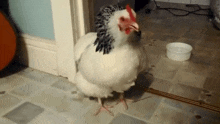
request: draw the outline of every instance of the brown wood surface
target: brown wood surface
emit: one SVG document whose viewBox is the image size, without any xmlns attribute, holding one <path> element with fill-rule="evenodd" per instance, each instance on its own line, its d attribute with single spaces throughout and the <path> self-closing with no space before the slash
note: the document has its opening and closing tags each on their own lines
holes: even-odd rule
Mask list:
<svg viewBox="0 0 220 124">
<path fill-rule="evenodd" d="M 182 102 L 193 105 L 207 109 L 220 113 L 220 108 L 216 106 L 211 105 L 204 102 L 194 100 L 179 96 L 165 92 L 150 88 L 145 88 L 143 89 L 143 87 L 142 86 L 138 87 L 144 90 L 147 92 L 153 94 L 164 97 L 174 100 Z"/>
<path fill-rule="evenodd" d="M 0 71 L 6 67 L 11 61 L 13 58 L 15 54 L 16 48 L 16 36 L 14 30 L 11 25 L 9 21 L 1 11 L 0 12 Z"/>
</svg>

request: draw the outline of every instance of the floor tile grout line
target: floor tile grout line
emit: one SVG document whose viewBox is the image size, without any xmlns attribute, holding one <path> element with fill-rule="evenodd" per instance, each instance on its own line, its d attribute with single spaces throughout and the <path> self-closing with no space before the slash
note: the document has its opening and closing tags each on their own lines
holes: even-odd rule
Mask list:
<svg viewBox="0 0 220 124">
<path fill-rule="evenodd" d="M 54 83 L 53 83 L 49 85 L 47 85 L 37 82 L 39 81 L 33 80 L 32 80 L 28 78 L 25 77 L 26 79 L 31 80 L 31 81 L 32 82 L 27 82 L 16 87 L 15 87 L 8 91 L 10 94 L 13 94 L 11 93 L 10 92 L 17 88 L 19 88 L 26 85 L 31 84 L 32 84 L 42 87 L 43 85 L 43 89 L 49 88 L 48 89 L 52 88 L 53 90 L 53 88 L 58 90 L 63 91 L 63 93 L 69 94 L 71 89 L 69 91 L 65 91 L 61 89 L 54 87 L 50 86 L 53 84 L 57 82 L 56 80 Z M 43 91 L 41 90 L 39 91 L 38 91 L 30 96 L 30 97 L 36 95 L 38 92 Z M 14 96 L 18 97 L 20 96 L 16 95 Z M 23 79 L 23 76 L 22 77 Z"/>
<path fill-rule="evenodd" d="M 47 89 L 54 89 L 60 92 L 62 92 L 66 95 L 68 94 L 64 92 L 63 91 L 63 90 L 53 87 L 50 85 L 39 84 L 35 84 L 37 81 L 33 81 L 36 82 L 34 83 L 27 82 L 17 87 L 13 88 L 9 91 L 8 92 L 7 94 L 12 95 L 14 97 L 19 99 L 20 100 L 21 100 L 19 103 L 14 106 L 10 108 L 6 111 L 0 115 L 2 117 L 6 114 L 10 112 L 11 111 L 12 111 L 21 105 L 26 102 L 29 102 L 33 104 L 38 104 L 36 103 L 31 102 L 31 98 L 35 96 L 41 92 L 42 92 Z M 27 85 L 29 84 L 33 84 L 40 86 L 44 86 L 43 89 L 40 90 L 30 96 L 26 97 L 26 98 L 21 97 L 10 92 L 15 89 L 23 86 Z M 59 113 L 58 113 L 49 107 L 45 106 L 41 104 L 39 104 L 37 105 L 47 110 L 49 110 L 54 112 L 59 115 Z M 70 96 L 69 94 L 68 96 Z M 22 77 L 23 79 L 23 76 Z"/>
<path fill-rule="evenodd" d="M 20 102 L 7 110 L 1 114 L 0 113 L 0 117 L 2 117 L 8 113 L 12 111 L 24 103 L 26 102 L 23 100 L 20 101 Z"/>
<path fill-rule="evenodd" d="M 64 91 L 58 88 L 52 87 L 51 85 L 53 84 L 49 85 L 41 84 L 41 83 L 35 84 L 35 83 L 38 83 L 36 82 L 38 81 L 34 80 L 31 81 L 34 81 L 34 83 L 33 82 L 28 82 L 25 83 L 13 88 L 9 91 L 8 90 L 8 94 L 13 96 L 19 99 L 20 100 L 22 101 L 19 103 L 25 103 L 23 102 L 27 101 L 25 102 L 30 101 L 31 98 L 37 95 L 41 92 L 42 92 L 47 89 L 54 89 L 65 94 L 66 95 L 70 97 L 72 96 L 69 92 L 71 91 Z M 29 96 L 25 98 L 21 97 L 18 95 L 12 93 L 10 92 L 17 88 L 30 84 L 33 84 L 37 85 L 38 86 L 44 86 L 43 89 L 37 91 L 30 96 Z M 13 107 L 8 110 L 11 111 L 20 105 L 22 104 L 17 104 L 19 105 L 16 105 Z M 26 77 L 18 75 L 20 76 L 18 77 L 29 79 L 27 80 L 31 80 L 32 79 L 30 79 Z M 45 108 L 47 108 L 47 106 L 42 107 Z M 3 115 L 7 113 L 8 111 L 3 114 Z M 54 84 L 56 82 L 55 80 Z"/>
<path fill-rule="evenodd" d="M 176 102 L 183 104 L 185 104 L 187 106 L 191 106 L 193 105 L 188 105 L 188 104 L 177 101 L 166 98 L 164 98 L 162 102 L 166 107 L 176 110 L 178 112 L 183 113 L 187 115 L 189 115 L 189 114 L 193 116 L 195 114 L 191 113 L 187 112 L 188 111 L 183 111 L 182 109 L 175 107 L 172 106 L 164 102 L 166 101 L 164 100 L 168 100 Z"/>
<path fill-rule="evenodd" d="M 10 124 L 12 123 L 13 124 L 18 124 L 13 121 L 9 119 L 4 117 L 0 117 L 0 121 L 1 119 L 11 122 Z"/>
<path fill-rule="evenodd" d="M 41 88 L 43 89 L 38 90 L 34 93 L 32 95 L 28 96 L 25 98 L 23 97 L 10 92 L 7 94 L 9 94 L 17 98 L 19 98 L 25 100 L 36 95 L 40 92 L 46 89 L 46 87 Z M 23 86 L 27 85 L 29 84 L 25 84 L 19 87 L 18 88 L 22 87 Z M 31 84 L 33 83 L 28 83 Z"/>
<path fill-rule="evenodd" d="M 26 79 L 34 81 L 35 82 L 33 83 L 38 83 L 35 85 L 44 86 L 54 87 L 52 85 L 60 80 L 61 80 L 63 79 L 60 79 L 64 77 L 60 77 L 56 76 L 57 79 L 58 77 L 58 80 L 51 84 L 47 84 L 39 83 L 36 82 L 40 82 L 39 81 L 32 79 L 29 78 L 22 75 L 18 75 L 25 78 L 26 78 Z M 71 91 L 70 90 L 74 89 L 73 88 L 67 91 L 62 90 L 63 89 L 55 88 L 61 90 L 65 92 L 67 93 Z M 31 83 L 32 83 L 32 82 L 31 81 Z"/>
<path fill-rule="evenodd" d="M 58 115 L 63 115 L 61 116 L 69 120 L 70 121 L 71 121 L 73 120 L 69 119 L 70 117 L 63 114 L 62 112 L 60 113 L 54 110 L 53 107 L 49 107 L 44 105 L 44 104 L 41 103 L 31 102 L 31 98 L 35 96 L 33 96 L 28 98 L 27 97 L 26 101 L 39 106 L 45 109 L 46 110 L 52 111 L 52 112 L 57 114 Z M 64 92 L 63 91 L 63 90 L 53 87 L 50 86 L 50 85 L 46 86 L 50 88 L 47 89 L 52 89 L 56 90 L 61 93 L 65 93 L 63 94 L 67 95 L 68 98 L 70 95 L 68 95 Z M 40 92 L 42 92 L 46 90 L 46 88 L 43 88 L 45 89 Z"/>
<path fill-rule="evenodd" d="M 147 122 L 151 122 L 147 120 L 133 115 L 131 115 L 125 112 L 121 113 L 124 114 L 130 117 L 143 121 L 149 123 Z M 120 112 L 119 111 L 119 113 L 120 113 Z M 150 119 L 149 118 L 149 120 L 150 120 Z"/>
<path fill-rule="evenodd" d="M 9 89 L 11 90 L 5 91 L 7 92 L 5 93 L 10 92 L 18 87 L 20 87 L 26 84 L 27 83 L 29 82 L 24 82 L 26 83 L 19 84 L 18 86 L 14 86 L 16 87 Z M 21 78 L 23 78 L 22 76 Z"/>
<path fill-rule="evenodd" d="M 149 124 L 150 120 L 149 122 L 150 118 L 148 119 L 141 118 L 130 114 L 125 111 L 121 112 L 117 112 L 119 113 L 122 113 L 129 116 L 130 117 L 137 118 L 135 119 L 141 120 L 145 122 L 148 122 Z M 158 106 L 155 110 L 154 113 L 156 111 L 164 99 L 167 99 L 163 97 L 161 97 L 153 94 L 151 94 L 155 96 L 154 97 L 162 98 L 161 99 L 161 101 Z M 131 104 L 132 104 L 132 103 L 131 102 Z M 152 113 L 152 115 L 153 115 L 153 114 Z"/>
<path fill-rule="evenodd" d="M 47 112 L 51 112 L 53 114 L 57 116 L 60 116 L 64 118 L 69 121 L 72 121 L 68 119 L 68 118 L 57 112 L 51 108 L 43 105 L 43 106 L 40 104 L 38 104 L 30 102 L 31 103 L 39 106 L 45 109 L 44 110 L 44 111 L 37 116 L 33 118 L 30 122 L 36 119 L 38 119 L 36 118 L 42 114 L 47 111 Z"/>
<path fill-rule="evenodd" d="M 47 110 L 45 111 L 49 111 L 56 115 L 62 116 L 63 117 L 67 119 L 68 118 L 59 113 L 54 110 L 52 109 L 54 108 L 49 107 L 39 103 L 31 102 L 31 100 L 27 98 L 21 101 L 16 105 L 9 109 L 5 112 L 0 115 L 0 117 L 1 117 L 5 118 L 3 116 L 12 111 L 23 104 L 27 102 L 31 103 L 40 107 L 44 109 L 44 111 Z M 41 115 L 43 113 L 42 111 Z M 38 117 L 40 115 L 39 113 Z M 36 115 L 35 119 L 37 117 Z M 69 118 L 68 120 L 70 121 Z"/>
</svg>

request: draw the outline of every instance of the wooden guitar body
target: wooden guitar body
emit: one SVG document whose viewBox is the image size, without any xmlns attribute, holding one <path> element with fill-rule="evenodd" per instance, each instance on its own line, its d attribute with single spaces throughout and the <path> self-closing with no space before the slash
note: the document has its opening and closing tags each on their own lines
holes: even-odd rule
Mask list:
<svg viewBox="0 0 220 124">
<path fill-rule="evenodd" d="M 16 37 L 15 32 L 9 21 L 3 13 L 3 12 L 0 11 L 0 71 L 6 67 L 12 60 L 15 54 L 16 48 Z"/>
</svg>

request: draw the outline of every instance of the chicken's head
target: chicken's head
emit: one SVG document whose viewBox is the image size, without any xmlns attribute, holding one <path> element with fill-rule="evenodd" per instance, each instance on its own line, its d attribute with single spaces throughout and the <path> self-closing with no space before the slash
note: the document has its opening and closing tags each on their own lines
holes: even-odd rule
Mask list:
<svg viewBox="0 0 220 124">
<path fill-rule="evenodd" d="M 96 50 L 100 52 L 103 51 L 103 54 L 107 54 L 115 47 L 119 47 L 124 44 L 125 44 L 129 37 L 133 34 L 137 32 L 140 34 L 139 27 L 136 21 L 136 14 L 133 9 L 132 10 L 128 4 L 126 7 L 126 8 L 116 5 L 110 5 L 102 7 L 96 17 L 95 25 L 97 33 L 97 38 L 94 43 L 94 45 L 97 45 Z"/>
<path fill-rule="evenodd" d="M 127 5 L 125 10 L 121 11 L 120 15 L 118 19 L 118 27 L 120 31 L 126 33 L 124 34 L 129 34 L 133 31 L 139 31 L 139 27 L 137 23 L 136 22 L 136 14 L 133 9 L 131 9 L 129 5 Z"/>
</svg>

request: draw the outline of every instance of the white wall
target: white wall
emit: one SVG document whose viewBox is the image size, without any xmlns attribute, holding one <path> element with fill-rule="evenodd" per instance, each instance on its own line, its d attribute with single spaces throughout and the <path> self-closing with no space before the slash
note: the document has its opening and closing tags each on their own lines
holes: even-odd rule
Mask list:
<svg viewBox="0 0 220 124">
<path fill-rule="evenodd" d="M 9 0 L 9 5 L 10 13 L 16 26 L 20 29 L 22 33 L 29 34 L 33 36 L 50 39 L 53 41 L 55 38 L 54 33 L 53 20 L 52 15 L 51 4 L 50 0 Z"/>
</svg>

